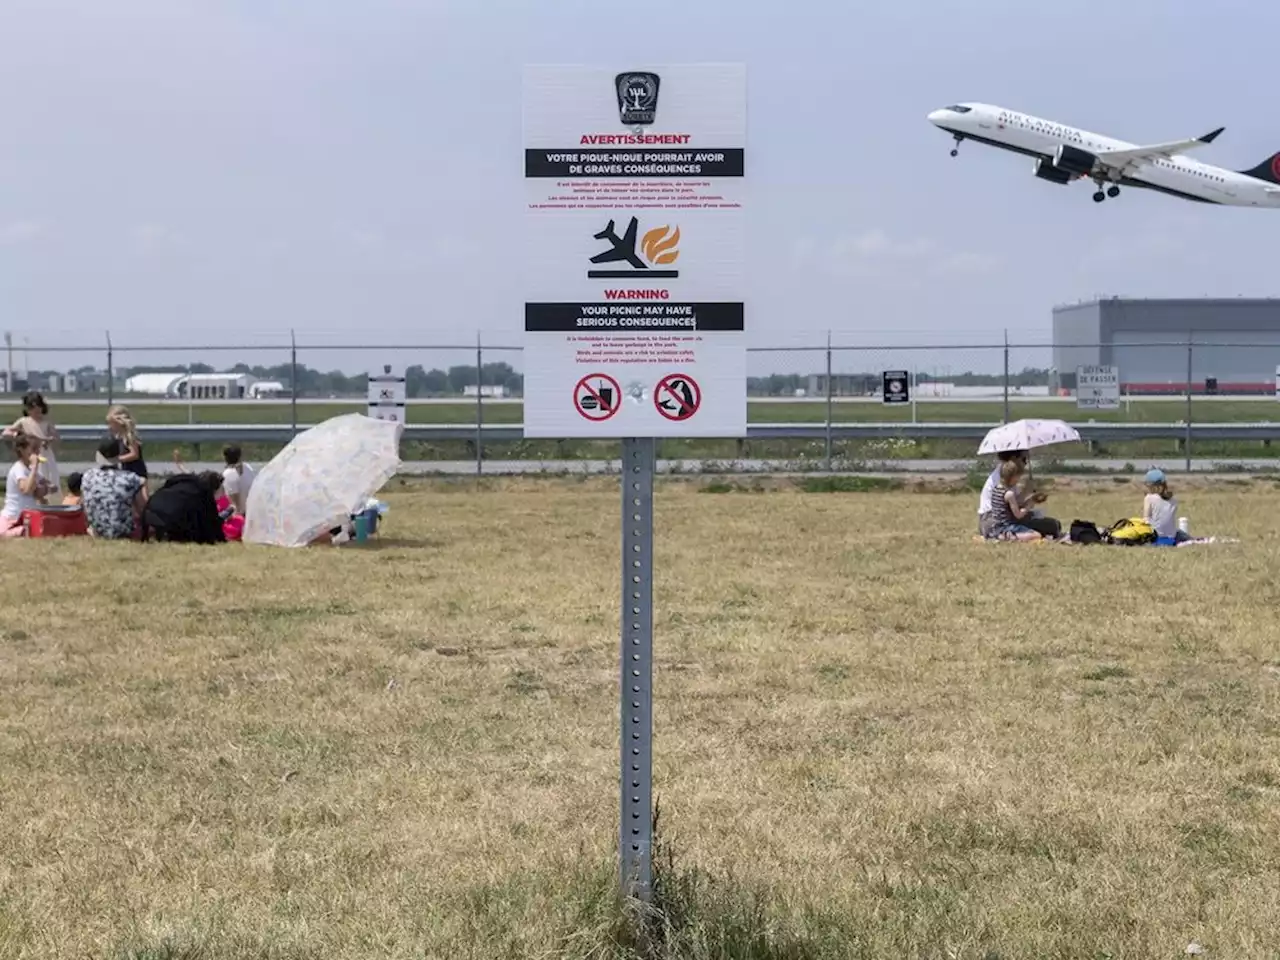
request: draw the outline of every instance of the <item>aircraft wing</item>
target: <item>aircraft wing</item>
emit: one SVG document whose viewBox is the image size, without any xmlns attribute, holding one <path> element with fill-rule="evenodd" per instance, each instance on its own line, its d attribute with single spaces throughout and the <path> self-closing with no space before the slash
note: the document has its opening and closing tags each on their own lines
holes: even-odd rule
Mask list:
<svg viewBox="0 0 1280 960">
<path fill-rule="evenodd" d="M 1123 150 L 1097 152 L 1097 157 L 1102 164 L 1120 170 L 1132 169 L 1158 159 L 1167 159 L 1191 149 L 1212 142 L 1225 128 L 1220 127 L 1203 136 L 1196 138 L 1135 147 Z"/>
</svg>

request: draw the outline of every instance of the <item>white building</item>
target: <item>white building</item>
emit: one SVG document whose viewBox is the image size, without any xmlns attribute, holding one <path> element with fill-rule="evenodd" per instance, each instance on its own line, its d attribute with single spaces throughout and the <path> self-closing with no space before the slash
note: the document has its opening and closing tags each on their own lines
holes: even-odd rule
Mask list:
<svg viewBox="0 0 1280 960">
<path fill-rule="evenodd" d="M 479 388 L 479 393 L 481 397 L 502 398 L 507 396 L 506 390 L 504 385 L 484 385 Z M 477 385 L 466 385 L 463 390 L 464 397 L 475 397 L 477 394 Z"/>
<path fill-rule="evenodd" d="M 176 383 L 186 375 L 181 372 L 159 372 L 138 374 L 128 377 L 125 382 L 124 389 L 125 394 L 139 394 L 158 397 L 175 396 L 174 392 Z"/>
<path fill-rule="evenodd" d="M 138 374 L 128 378 L 125 384 L 125 393 L 179 399 L 203 400 L 208 399 L 243 399 L 250 395 L 251 388 L 257 381 L 253 376 L 243 373 L 186 374 L 182 372 Z"/>
<path fill-rule="evenodd" d="M 248 389 L 248 396 L 253 399 L 262 399 L 278 397 L 282 396 L 287 390 L 282 383 L 275 381 L 258 381 L 251 384 Z"/>
<path fill-rule="evenodd" d="M 185 399 L 245 399 L 249 394 L 251 387 L 258 381 L 248 373 L 226 373 L 196 374 L 181 377 L 174 385 L 177 397 Z"/>
</svg>

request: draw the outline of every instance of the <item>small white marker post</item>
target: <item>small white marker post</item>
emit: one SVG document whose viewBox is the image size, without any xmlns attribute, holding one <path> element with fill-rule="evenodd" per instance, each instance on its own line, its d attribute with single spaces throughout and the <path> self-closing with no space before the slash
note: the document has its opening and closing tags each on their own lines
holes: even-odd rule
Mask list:
<svg viewBox="0 0 1280 960">
<path fill-rule="evenodd" d="M 746 435 L 745 253 L 744 206 L 746 72 L 740 63 L 657 66 L 621 64 L 621 69 L 573 65 L 526 67 L 524 82 L 524 139 L 526 263 L 523 434 L 529 438 L 621 440 L 620 809 L 618 840 L 620 891 L 625 897 L 652 899 L 653 694 L 653 502 L 658 438 L 740 438 Z"/>
</svg>

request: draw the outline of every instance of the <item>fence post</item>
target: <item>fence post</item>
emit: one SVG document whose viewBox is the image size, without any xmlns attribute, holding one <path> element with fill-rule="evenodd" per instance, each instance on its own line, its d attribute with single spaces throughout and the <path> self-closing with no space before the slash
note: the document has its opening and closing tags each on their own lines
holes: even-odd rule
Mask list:
<svg viewBox="0 0 1280 960">
<path fill-rule="evenodd" d="M 296 337 L 295 332 L 292 328 L 290 332 L 291 342 L 291 357 L 290 362 L 291 372 L 290 376 L 291 410 L 291 433 L 296 438 L 298 431 L 297 404 L 298 396 L 298 371 Z"/>
<path fill-rule="evenodd" d="M 1004 332 L 1003 371 L 1003 422 L 1007 424 L 1010 420 L 1009 389 L 1010 367 L 1010 351 L 1007 327 Z"/>
<path fill-rule="evenodd" d="M 832 425 L 833 413 L 833 372 L 831 332 L 829 329 L 827 338 L 826 357 L 826 412 L 825 435 L 825 469 L 830 472 L 832 468 L 833 450 Z"/>
<path fill-rule="evenodd" d="M 1185 469 L 1189 474 L 1192 469 L 1192 387 L 1193 365 L 1193 349 L 1192 332 L 1189 330 L 1187 348 L 1187 368 L 1185 430 L 1184 448 L 1185 458 Z"/>
<path fill-rule="evenodd" d="M 114 405 L 114 376 L 113 347 L 109 331 L 106 332 L 107 352 L 107 379 L 108 405 Z"/>
<path fill-rule="evenodd" d="M 188 402 L 188 425 L 194 424 L 193 387 L 192 381 L 193 369 L 193 364 L 189 362 L 186 371 L 187 379 L 186 390 Z"/>
<path fill-rule="evenodd" d="M 476 477 L 482 476 L 482 437 L 483 415 L 482 390 L 482 354 L 481 333 L 477 330 L 476 358 L 477 362 L 476 425 L 475 447 L 476 455 Z"/>
</svg>

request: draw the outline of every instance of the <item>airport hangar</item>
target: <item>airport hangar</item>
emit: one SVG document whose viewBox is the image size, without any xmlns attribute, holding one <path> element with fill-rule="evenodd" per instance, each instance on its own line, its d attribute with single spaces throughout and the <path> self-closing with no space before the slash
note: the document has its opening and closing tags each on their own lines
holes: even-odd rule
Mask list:
<svg viewBox="0 0 1280 960">
<path fill-rule="evenodd" d="M 1280 298 L 1133 299 L 1115 297 L 1053 307 L 1053 365 L 1059 390 L 1074 392 L 1077 367 L 1093 365 L 1116 366 L 1122 393 L 1137 395 L 1182 394 L 1188 390 L 1188 355 L 1190 351 L 1190 389 L 1193 394 L 1275 395 L 1277 391 L 1277 370 L 1280 365 Z M 1196 344 L 1189 352 L 1187 342 Z"/>
</svg>

